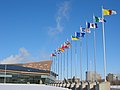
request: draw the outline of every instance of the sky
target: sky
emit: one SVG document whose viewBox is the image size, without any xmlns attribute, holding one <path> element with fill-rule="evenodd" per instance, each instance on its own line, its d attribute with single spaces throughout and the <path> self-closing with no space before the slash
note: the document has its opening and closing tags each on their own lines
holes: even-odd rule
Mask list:
<svg viewBox="0 0 120 90">
<path fill-rule="evenodd" d="M 71 35 L 75 35 L 74 34 L 75 31 L 79 31 L 80 26 L 86 27 L 85 26 L 86 21 L 91 22 L 93 22 L 93 14 L 96 16 L 101 17 L 102 15 L 102 11 L 101 9 L 102 5 L 105 9 L 109 9 L 117 11 L 117 15 L 106 16 L 104 17 L 107 22 L 105 24 L 105 31 L 106 47 L 107 69 L 107 73 L 120 73 L 119 64 L 120 66 L 120 57 L 119 59 L 120 51 L 120 47 L 119 49 L 120 44 L 119 39 L 120 35 L 119 24 L 120 26 L 119 20 L 120 22 L 120 13 L 119 15 L 120 9 L 119 5 L 120 1 L 118 0 L 110 0 L 112 1 L 106 0 L 60 0 L 0 0 L 0 63 L 22 63 L 40 61 L 45 60 L 49 60 L 50 58 L 50 54 L 54 52 L 54 50 L 61 46 L 67 39 L 71 41 Z M 98 27 L 96 30 L 96 56 L 97 72 L 101 74 L 101 76 L 104 76 L 104 72 L 103 65 L 104 67 L 103 58 L 103 54 L 102 33 L 102 24 L 98 22 Z M 94 70 L 94 46 L 93 29 L 91 29 L 91 32 L 88 36 L 88 50 L 89 68 L 90 70 Z M 83 73 L 85 73 L 86 69 L 86 38 L 83 38 L 82 43 L 82 61 Z M 78 69 L 79 67 L 80 44 L 79 41 L 74 41 L 73 44 L 73 53 L 75 48 L 75 43 L 77 43 L 77 59 Z M 73 58 L 74 58 L 74 54 L 73 54 Z M 70 68 L 70 63 L 69 66 Z"/>
</svg>

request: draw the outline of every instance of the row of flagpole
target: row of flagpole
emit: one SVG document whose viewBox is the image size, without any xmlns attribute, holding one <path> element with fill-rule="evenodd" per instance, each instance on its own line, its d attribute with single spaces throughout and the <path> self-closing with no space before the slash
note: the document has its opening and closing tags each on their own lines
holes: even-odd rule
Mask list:
<svg viewBox="0 0 120 90">
<path fill-rule="evenodd" d="M 80 30 L 79 32 L 75 32 L 75 35 L 73 36 L 71 36 L 71 42 L 68 41 L 70 40 L 68 40 L 61 45 L 61 47 L 60 47 L 56 50 L 51 55 L 53 62 L 53 68 L 52 68 L 54 72 L 58 74 L 58 80 L 61 79 L 61 80 L 66 77 L 68 79 L 68 75 L 69 69 L 68 64 L 72 65 L 71 66 L 70 71 L 71 73 L 70 77 L 72 78 L 73 76 L 77 77 L 77 73 L 76 69 L 77 71 L 76 65 L 77 67 L 77 42 L 75 42 L 75 53 L 74 60 L 75 58 L 74 63 L 75 67 L 74 69 L 76 70 L 73 70 L 73 59 L 72 52 L 73 52 L 72 47 L 72 41 L 75 40 L 75 41 L 80 40 L 80 79 L 82 82 L 82 38 L 84 38 L 85 33 L 86 35 L 86 57 L 87 61 L 86 59 L 87 65 L 87 74 L 89 70 L 89 63 L 88 65 L 89 60 L 88 57 L 89 59 L 88 50 L 88 33 L 91 33 L 90 29 L 94 29 L 94 72 L 95 74 L 94 81 L 97 81 L 96 70 L 96 28 L 98 28 L 97 23 L 98 22 L 102 22 L 102 28 L 103 44 L 103 49 L 104 65 L 104 77 L 106 82 L 106 52 L 105 41 L 105 37 L 104 22 L 106 22 L 106 20 L 104 20 L 104 16 L 113 15 L 111 14 L 116 14 L 116 11 L 105 9 L 104 10 L 102 6 L 102 17 L 97 17 L 93 15 L 93 21 L 92 23 L 86 22 L 86 27 L 84 28 L 80 26 Z M 69 56 L 68 52 L 70 48 L 71 50 L 70 60 L 68 56 Z M 73 75 L 73 71 L 75 72 L 74 74 L 76 75 Z M 60 59 L 60 55 L 61 53 L 61 57 Z M 70 64 L 69 61 L 71 62 Z M 88 77 L 87 80 L 88 82 Z M 67 55 L 65 55 L 66 53 Z M 60 78 L 59 76 L 60 74 Z M 66 73 L 66 76 L 65 75 Z"/>
</svg>

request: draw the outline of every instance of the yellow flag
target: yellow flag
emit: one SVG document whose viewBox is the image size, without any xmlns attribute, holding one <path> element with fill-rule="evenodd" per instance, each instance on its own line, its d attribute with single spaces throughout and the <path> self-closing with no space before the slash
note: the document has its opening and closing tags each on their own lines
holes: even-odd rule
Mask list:
<svg viewBox="0 0 120 90">
<path fill-rule="evenodd" d="M 79 40 L 79 38 L 74 36 L 72 36 L 71 39 L 74 40 Z"/>
<path fill-rule="evenodd" d="M 103 14 L 104 16 L 108 15 L 117 14 L 117 12 L 113 10 L 111 10 L 103 9 Z"/>
<path fill-rule="evenodd" d="M 57 49 L 61 51 L 64 52 L 64 49 L 62 48 L 59 48 Z"/>
<path fill-rule="evenodd" d="M 103 9 L 103 15 L 110 15 L 110 14 L 109 10 Z"/>
</svg>

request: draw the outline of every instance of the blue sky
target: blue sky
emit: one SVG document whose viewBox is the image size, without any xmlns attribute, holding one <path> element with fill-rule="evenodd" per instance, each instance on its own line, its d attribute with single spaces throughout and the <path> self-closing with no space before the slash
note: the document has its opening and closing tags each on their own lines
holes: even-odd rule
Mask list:
<svg viewBox="0 0 120 90">
<path fill-rule="evenodd" d="M 119 4 L 120 2 L 119 0 L 111 0 L 113 1 L 106 0 L 102 1 L 98 0 L 91 0 L 93 1 L 87 0 L 1 0 L 0 3 L 0 62 L 3 63 L 22 63 L 30 61 L 35 61 L 48 60 L 50 56 L 51 53 L 67 40 L 67 38 L 70 40 L 71 35 L 74 35 L 74 32 L 79 30 L 80 25 L 84 27 L 85 27 L 85 22 L 87 21 L 92 22 L 92 18 L 93 14 L 97 16 L 101 17 L 101 8 L 102 4 L 106 9 L 116 10 L 117 14 L 116 15 L 106 16 L 105 18 L 107 22 L 105 24 L 106 45 L 107 67 L 107 73 L 111 72 L 116 73 L 120 73 L 119 64 L 120 66 L 120 57 L 119 59 L 120 51 L 120 47 L 119 49 L 120 44 L 119 40 L 120 34 L 119 26 L 120 16 L 119 12 L 120 12 Z M 96 31 L 96 35 L 97 55 L 96 57 L 97 61 L 97 70 L 103 77 L 103 56 L 102 35 L 102 26 L 100 22 L 98 25 L 99 28 Z M 88 40 L 89 48 L 88 46 L 89 52 L 89 63 L 91 63 L 88 67 L 92 70 L 94 69 L 93 65 L 92 65 L 94 57 L 93 43 L 93 32 L 91 28 L 92 33 L 88 35 L 89 37 L 88 36 L 89 42 Z M 83 42 L 83 72 L 85 72 L 86 68 L 86 49 L 85 44 L 86 40 L 84 37 Z M 78 63 L 79 61 L 79 41 L 77 41 L 78 53 Z M 73 41 L 73 45 L 74 47 L 74 43 Z"/>
</svg>

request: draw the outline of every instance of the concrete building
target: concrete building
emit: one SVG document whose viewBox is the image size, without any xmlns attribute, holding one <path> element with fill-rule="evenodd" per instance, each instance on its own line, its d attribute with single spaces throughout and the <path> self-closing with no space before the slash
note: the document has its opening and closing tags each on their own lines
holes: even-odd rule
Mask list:
<svg viewBox="0 0 120 90">
<path fill-rule="evenodd" d="M 90 81 L 91 82 L 95 81 L 95 77 L 96 75 L 96 80 L 99 81 L 101 81 L 102 80 L 101 75 L 97 73 L 95 74 L 96 73 L 92 71 L 88 71 L 87 73 L 86 71 L 86 81 Z"/>
<path fill-rule="evenodd" d="M 56 73 L 50 71 L 51 66 L 52 62 L 51 60 L 47 60 L 47 61 L 36 62 L 32 62 L 23 64 L 0 64 L 0 83 L 34 83 L 32 84 L 38 83 L 36 84 L 41 83 L 46 83 L 53 82 L 55 79 L 57 75 L 58 74 L 54 74 Z"/>
<path fill-rule="evenodd" d="M 111 82 L 114 81 L 120 80 L 120 74 L 116 74 L 110 73 L 107 75 L 107 80 Z"/>
</svg>

